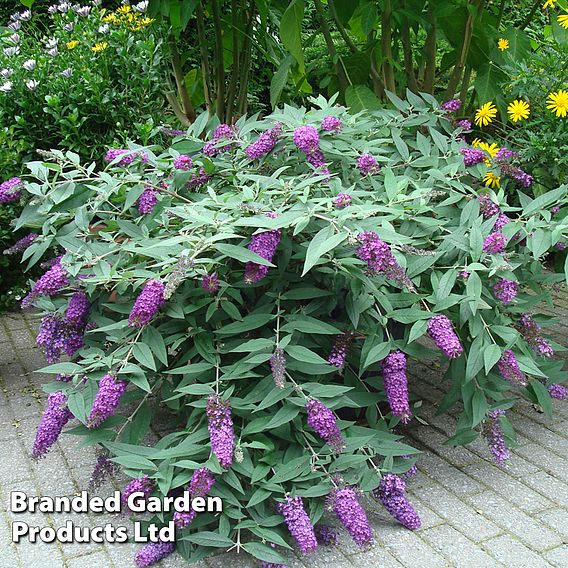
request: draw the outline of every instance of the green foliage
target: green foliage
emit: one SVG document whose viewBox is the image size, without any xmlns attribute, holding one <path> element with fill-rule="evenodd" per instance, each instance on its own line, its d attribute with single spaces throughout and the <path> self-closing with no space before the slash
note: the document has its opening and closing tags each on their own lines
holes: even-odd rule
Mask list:
<svg viewBox="0 0 568 568">
<path fill-rule="evenodd" d="M 436 313 L 449 317 L 465 351 L 447 367 L 445 378 L 453 384 L 442 408 L 464 402 L 453 444 L 467 444 L 479 436 L 489 410 L 510 408 L 519 397 L 549 408 L 548 384 L 564 380 L 565 374 L 553 360 L 538 357 L 515 327 L 520 315 L 550 297 L 547 287 L 568 277 L 544 270 L 541 262 L 548 249 L 568 235 L 566 220 L 548 211 L 556 202 L 566 206 L 566 185 L 536 200 L 518 192 L 521 208 L 509 206 L 504 188 L 490 196 L 512 219 L 503 229 L 508 241 L 506 255 L 483 253 L 482 242 L 492 231 L 495 218 L 483 219 L 478 202 L 477 167 L 468 172 L 459 149 L 464 145 L 431 96 L 408 93 L 408 101 L 388 94 L 396 109 L 352 114 L 320 97 L 313 100 L 314 110 L 285 107 L 264 120 L 240 118 L 236 138 L 215 157 L 203 155 L 201 133 L 216 123 L 203 114 L 168 152 L 146 147 L 148 162 L 136 161 L 126 169 L 111 164 L 102 172 L 81 164 L 74 154 L 55 153 L 54 161 L 29 163 L 28 201 L 18 223 L 43 233 L 25 254 L 35 255 L 49 238 L 65 253 L 61 264 L 90 297 L 92 328 L 74 361 L 47 367 L 47 372 L 73 374 L 71 383 L 52 383 L 45 388 L 63 390 L 80 425 L 72 431 L 86 444 L 103 444 L 131 477 L 148 474 L 157 481 L 159 496 L 187 484 L 193 470 L 205 466 L 217 477 L 212 493 L 225 499 L 222 515 L 202 514 L 187 528 L 177 531 L 178 550 L 187 560 L 212 551 L 208 546 L 229 547 L 239 541 L 252 556 L 280 561 L 265 543 L 284 545 L 287 533 L 274 504 L 288 494 L 303 496 L 312 522 L 322 518 L 325 497 L 336 483 L 358 485 L 364 493 L 374 489 L 386 471 L 403 471 L 411 464 L 400 456 L 417 453 L 390 431 L 400 421 L 389 413 L 379 361 L 397 348 L 412 357 L 425 358 L 438 354 L 426 339 L 427 321 Z M 232 405 L 236 450 L 231 468 L 224 470 L 211 452 L 205 411 L 208 395 L 216 391 Z M 129 382 L 124 405 L 97 430 L 85 426 L 100 377 L 110 371 Z M 394 279 L 371 273 L 356 254 L 360 232 L 373 231 L 389 246 L 404 275 Z M 312 168 L 293 142 L 293 131 L 304 124 L 318 127 L 327 114 L 342 117 L 341 133 L 320 132 L 320 145 L 329 173 Z M 346 447 L 338 456 L 306 425 L 306 399 L 319 399 L 337 413 Z M 129 326 L 127 317 L 147 280 L 159 279 L 173 290 L 159 314 L 141 331 Z M 513 349 L 532 383 L 530 388 L 513 387 L 499 375 L 496 363 L 505 348 Z M 243 149 L 277 121 L 282 125 L 282 136 L 272 154 L 255 162 L 248 159 Z M 159 406 L 178 416 L 168 420 L 174 430 L 151 447 L 140 444 Z M 248 250 L 253 235 L 268 231 L 282 232 L 274 258 L 265 261 Z M 355 332 L 345 367 L 340 371 L 326 361 L 338 332 Z M 505 305 L 495 299 L 491 288 L 500 276 L 518 281 L 522 290 L 513 303 Z M 284 389 L 276 388 L 268 361 L 279 346 L 287 359 Z M 149 182 L 157 192 L 158 203 L 149 215 L 140 215 L 135 202 Z M 243 280 L 245 262 L 252 260 L 269 266 L 266 277 L 251 285 Z M 72 287 L 55 297 L 37 300 L 43 311 L 64 313 Z M 355 162 L 364 151 L 378 159 L 382 172 L 362 177 Z M 192 171 L 174 170 L 171 162 L 183 146 L 194 151 Z M 216 272 L 221 288 L 212 295 L 200 286 L 201 278 Z M 203 167 L 211 178 L 202 189 L 191 189 L 187 183 Z M 343 209 L 333 206 L 337 194 L 350 193 L 353 203 Z M 167 515 L 151 519 L 159 524 L 171 518 Z"/>
</svg>

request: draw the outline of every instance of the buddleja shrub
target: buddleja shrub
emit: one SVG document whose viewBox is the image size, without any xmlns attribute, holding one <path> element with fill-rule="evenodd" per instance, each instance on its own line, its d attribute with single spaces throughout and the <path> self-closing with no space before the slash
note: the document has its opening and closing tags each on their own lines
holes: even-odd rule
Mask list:
<svg viewBox="0 0 568 568">
<path fill-rule="evenodd" d="M 504 460 L 515 435 L 504 414 L 520 396 L 551 411 L 551 396 L 564 397 L 561 368 L 533 310 L 565 276 L 545 271 L 541 262 L 549 249 L 562 241 L 568 228 L 557 203 L 566 204 L 566 186 L 533 200 L 518 191 L 522 209 L 509 207 L 504 198 L 513 183 L 504 179 L 499 194 L 480 187 L 484 152 L 467 147 L 431 97 L 408 94 L 408 102 L 391 97 L 397 109 L 352 115 L 320 98 L 312 111 L 287 107 L 262 121 L 241 119 L 235 126 L 208 124 L 204 115 L 165 153 L 141 147 L 108 151 L 106 171 L 82 165 L 74 154 L 53 152 L 51 162 L 29 164 L 28 203 L 18 223 L 41 233 L 22 254 L 34 264 L 50 246 L 62 250 L 23 303 L 45 310 L 38 339 L 58 380 L 46 385 L 50 400 L 32 452 L 42 457 L 68 422 L 86 444 L 101 444 L 134 480 L 124 491 L 164 496 L 188 487 L 193 496 L 210 494 L 224 498 L 222 514 L 176 512 L 177 549 L 186 559 L 197 559 L 217 548 L 242 548 L 264 562 L 285 562 L 278 549 L 295 544 L 304 554 L 335 538 L 328 526 L 312 528 L 324 518 L 337 518 L 361 547 L 373 538 L 360 496 L 370 492 L 404 525 L 413 530 L 421 523 L 405 496 L 402 475 L 414 465 L 416 452 L 390 430 L 413 419 L 406 378 L 407 358 L 442 355 L 450 362 L 445 377 L 453 385 L 440 407 L 444 410 L 461 400 L 463 408 L 452 444 L 469 443 L 482 433 L 498 461 Z M 168 419 L 173 431 L 151 447 L 140 444 L 155 416 L 166 410 L 179 416 Z M 143 548 L 136 560 L 141 567 L 174 550 L 170 543 Z M 16 199 L 23 187 L 12 179 L 4 191 Z M 95 478 L 110 467 L 104 456 L 96 467 Z M 162 524 L 172 519 L 170 512 L 151 519 Z M 205 144 L 199 136 L 215 127 Z M 65 353 L 73 362 L 56 362 Z"/>
</svg>

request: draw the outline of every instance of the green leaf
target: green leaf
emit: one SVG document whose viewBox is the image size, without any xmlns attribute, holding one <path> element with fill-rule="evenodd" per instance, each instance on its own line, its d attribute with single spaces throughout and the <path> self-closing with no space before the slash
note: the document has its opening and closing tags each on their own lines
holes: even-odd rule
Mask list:
<svg viewBox="0 0 568 568">
<path fill-rule="evenodd" d="M 214 246 L 221 253 L 231 258 L 234 258 L 242 262 L 253 262 L 257 264 L 274 267 L 275 265 L 255 253 L 244 247 L 228 244 L 219 243 Z"/>
<path fill-rule="evenodd" d="M 135 343 L 132 349 L 132 353 L 134 357 L 139 363 L 148 368 L 152 370 L 156 371 L 156 365 L 151 351 L 148 345 L 141 343 Z"/>
<path fill-rule="evenodd" d="M 222 335 L 234 335 L 253 330 L 263 326 L 273 319 L 274 315 L 265 313 L 263 314 L 252 314 L 247 316 L 241 321 L 232 323 L 216 331 L 217 334 Z"/>
<path fill-rule="evenodd" d="M 476 390 L 471 400 L 472 428 L 474 428 L 485 418 L 488 406 L 484 393 L 480 390 Z"/>
<path fill-rule="evenodd" d="M 271 483 L 280 483 L 300 477 L 310 469 L 310 459 L 308 455 L 302 456 L 292 460 L 287 463 L 281 465 L 274 476 L 270 480 Z"/>
<path fill-rule="evenodd" d="M 184 539 L 199 545 L 220 548 L 230 547 L 233 543 L 231 539 L 223 536 L 216 532 L 208 531 L 201 531 L 184 537 Z"/>
<path fill-rule="evenodd" d="M 471 429 L 466 429 L 458 432 L 444 443 L 448 445 L 459 446 L 463 445 L 468 444 L 476 440 L 480 433 L 475 430 Z"/>
<path fill-rule="evenodd" d="M 316 364 L 327 364 L 327 361 L 320 356 L 316 353 L 305 347 L 300 345 L 288 345 L 285 350 L 292 358 L 302 362 Z"/>
<path fill-rule="evenodd" d="M 373 91 L 371 91 L 366 85 L 349 85 L 345 92 L 345 99 L 346 105 L 350 108 L 351 112 L 356 113 L 366 110 L 379 110 L 382 106 L 380 101 Z"/>
<path fill-rule="evenodd" d="M 539 381 L 535 379 L 531 378 L 529 380 L 531 388 L 535 395 L 536 399 L 542 408 L 545 413 L 548 417 L 552 417 L 553 408 L 550 394 L 545 386 Z"/>
<path fill-rule="evenodd" d="M 297 406 L 289 404 L 285 404 L 282 408 L 279 409 L 266 426 L 266 430 L 270 430 L 287 423 L 294 419 L 298 414 L 301 409 Z"/>
<path fill-rule="evenodd" d="M 83 368 L 79 365 L 75 363 L 69 362 L 62 363 L 57 363 L 40 369 L 36 372 L 40 373 L 57 374 L 64 374 L 71 375 L 76 374 L 82 372 Z"/>
<path fill-rule="evenodd" d="M 304 56 L 302 46 L 302 39 L 301 35 L 302 29 L 302 24 L 304 13 L 304 0 L 293 0 L 282 16 L 280 23 L 280 37 L 284 46 L 292 56 L 296 59 L 301 73 L 304 74 Z"/>
<path fill-rule="evenodd" d="M 289 74 L 294 58 L 292 55 L 287 55 L 280 63 L 276 71 L 273 75 L 270 85 L 270 103 L 273 109 L 275 108 L 279 101 L 283 90 L 287 83 Z"/>
<path fill-rule="evenodd" d="M 501 350 L 499 346 L 495 344 L 491 344 L 485 348 L 483 354 L 484 360 L 485 372 L 487 375 L 493 367 L 499 360 L 501 356 Z"/>
<path fill-rule="evenodd" d="M 303 276 L 317 263 L 321 256 L 333 249 L 347 238 L 349 234 L 342 232 L 333 235 L 333 228 L 329 225 L 328 225 L 317 233 L 311 241 L 306 252 L 306 258 L 302 274 Z"/>
<path fill-rule="evenodd" d="M 410 331 L 408 339 L 408 343 L 411 343 L 423 335 L 426 331 L 428 323 L 426 320 L 421 320 L 414 323 Z"/>
<path fill-rule="evenodd" d="M 390 350 L 390 342 L 383 342 L 371 348 L 368 353 L 362 368 L 367 368 L 375 362 L 383 360 L 388 354 Z"/>
<path fill-rule="evenodd" d="M 286 564 L 287 560 L 273 548 L 260 542 L 254 541 L 243 543 L 242 546 L 246 552 L 259 560 L 275 564 Z"/>
<path fill-rule="evenodd" d="M 483 346 L 484 338 L 483 333 L 475 338 L 470 348 L 467 356 L 466 373 L 465 380 L 469 381 L 475 377 L 484 366 L 484 350 Z"/>
<path fill-rule="evenodd" d="M 281 331 L 288 332 L 298 331 L 302 333 L 311 334 L 321 334 L 336 335 L 341 334 L 341 330 L 328 323 L 306 316 L 301 316 L 290 321 L 281 327 Z"/>
</svg>

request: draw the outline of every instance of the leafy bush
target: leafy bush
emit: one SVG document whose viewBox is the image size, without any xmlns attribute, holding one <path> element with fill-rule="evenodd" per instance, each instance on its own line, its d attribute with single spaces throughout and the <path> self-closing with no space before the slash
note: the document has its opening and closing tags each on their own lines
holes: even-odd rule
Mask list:
<svg viewBox="0 0 568 568">
<path fill-rule="evenodd" d="M 161 33 L 146 15 L 128 6 L 119 7 L 115 13 L 90 5 L 72 7 L 69 3 L 62 2 L 53 6 L 48 17 L 24 11 L 13 16 L 2 34 L 0 58 L 1 81 L 0 92 L 0 124 L 11 129 L 11 137 L 27 149 L 48 149 L 60 147 L 73 150 L 87 159 L 101 152 L 98 148 L 133 139 L 148 143 L 148 137 L 141 137 L 147 130 L 146 123 L 159 124 L 165 105 L 162 89 L 161 60 Z"/>
<path fill-rule="evenodd" d="M 23 254 L 37 263 L 48 246 L 58 246 L 63 256 L 37 281 L 25 302 L 45 311 L 38 339 L 52 364 L 43 370 L 59 377 L 44 387 L 51 396 L 32 451 L 38 457 L 44 455 L 73 416 L 79 423 L 70 431 L 87 444 L 101 444 L 134 480 L 124 494 L 137 489 L 163 497 L 189 485 L 192 495 L 209 493 L 225 500 L 222 514 L 176 515 L 178 552 L 190 561 L 221 548 L 241 548 L 263 561 L 284 562 L 281 552 L 268 544 L 289 548 L 285 524 L 303 553 L 316 547 L 311 525 L 322 521 L 327 505 L 360 546 L 373 538 L 355 490 L 374 495 L 409 529 L 420 523 L 404 495 L 404 482 L 398 475 L 412 467 L 416 451 L 390 431 L 420 412 L 407 397 L 406 357 L 434 357 L 441 351 L 449 364 L 439 377 L 452 383 L 441 410 L 460 402 L 464 405 L 452 444 L 467 444 L 483 434 L 498 462 L 505 460 L 515 435 L 505 413 L 521 396 L 551 412 L 551 396 L 564 397 L 562 362 L 552 359 L 553 347 L 541 334 L 546 318 L 530 314 L 538 303 L 551 297 L 547 288 L 566 276 L 544 271 L 541 260 L 568 232 L 562 213 L 551 213 L 552 204 L 566 205 L 566 185 L 533 200 L 518 190 L 519 208 L 507 204 L 505 178 L 500 191 L 479 190 L 484 164 L 465 167 L 480 153 L 467 146 L 431 96 L 408 93 L 408 102 L 389 94 L 397 109 L 351 114 L 319 97 L 313 111 L 285 107 L 263 121 L 241 118 L 235 128 L 209 123 L 205 114 L 166 152 L 136 146 L 109 154 L 110 165 L 100 173 L 71 153 L 53 152 L 53 161 L 29 163 L 28 202 L 17 224 L 42 233 Z M 167 419 L 173 430 L 150 448 L 140 443 L 161 408 L 177 416 Z M 139 553 L 138 564 L 172 551 L 173 546 L 161 543 Z M 170 513 L 150 519 L 159 524 L 172 520 Z M 205 145 L 199 135 L 215 126 Z M 74 361 L 55 363 L 63 351 Z"/>
</svg>

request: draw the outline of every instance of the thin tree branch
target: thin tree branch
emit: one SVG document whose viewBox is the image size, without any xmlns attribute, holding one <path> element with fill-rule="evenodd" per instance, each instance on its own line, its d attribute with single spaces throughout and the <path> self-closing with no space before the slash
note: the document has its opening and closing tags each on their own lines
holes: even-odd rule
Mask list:
<svg viewBox="0 0 568 568">
<path fill-rule="evenodd" d="M 196 117 L 196 113 L 188 93 L 183 72 L 179 53 L 175 39 L 171 36 L 169 40 L 169 45 L 171 56 L 172 67 L 177 88 L 179 96 L 181 100 L 181 108 L 186 116 L 190 123 L 194 121 Z"/>
<path fill-rule="evenodd" d="M 216 112 L 220 120 L 223 120 L 225 115 L 225 79 L 224 56 L 221 19 L 220 14 L 220 9 L 218 0 L 211 0 L 211 4 L 212 10 L 215 35 L 215 53 L 216 75 Z"/>
<path fill-rule="evenodd" d="M 200 49 L 201 61 L 201 67 L 205 102 L 209 113 L 213 112 L 213 103 L 211 95 L 211 72 L 209 64 L 209 57 L 207 49 L 207 45 L 205 31 L 203 9 L 201 2 L 199 2 L 196 8 L 198 39 Z"/>
<path fill-rule="evenodd" d="M 359 51 L 357 47 L 351 38 L 348 34 L 345 28 L 339 19 L 335 5 L 334 0 L 328 0 L 328 6 L 337 28 L 341 36 L 352 53 L 358 53 Z"/>
<path fill-rule="evenodd" d="M 432 93 L 434 88 L 436 67 L 436 35 L 437 37 L 436 20 L 434 14 L 434 10 L 430 3 L 428 9 L 426 18 L 429 26 L 424 46 L 424 54 L 426 62 L 424 73 L 424 79 L 422 87 L 423 91 L 430 93 Z"/>
<path fill-rule="evenodd" d="M 382 66 L 385 88 L 394 93 L 396 89 L 393 66 L 392 65 L 393 58 L 392 47 L 392 34 L 391 23 L 392 7 L 391 0 L 384 0 L 383 10 L 381 16 L 381 40 L 382 60 L 383 58 Z"/>
</svg>

